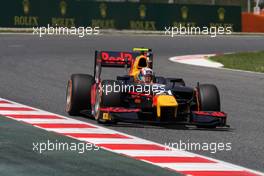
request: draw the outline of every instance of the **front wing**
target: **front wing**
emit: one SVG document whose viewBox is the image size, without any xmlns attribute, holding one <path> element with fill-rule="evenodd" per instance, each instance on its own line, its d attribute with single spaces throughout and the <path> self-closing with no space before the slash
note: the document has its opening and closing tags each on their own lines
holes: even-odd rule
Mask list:
<svg viewBox="0 0 264 176">
<path fill-rule="evenodd" d="M 178 118 L 181 119 L 181 120 L 177 120 L 177 117 L 175 120 L 165 121 L 161 121 L 160 119 L 146 120 L 142 120 L 137 117 L 137 113 L 142 111 L 141 110 L 136 108 L 132 109 L 133 108 L 115 107 L 109 107 L 105 108 L 101 108 L 100 111 L 102 111 L 103 115 L 103 120 L 110 121 L 115 121 L 133 123 L 155 124 L 170 124 L 191 125 L 195 125 L 201 127 L 229 127 L 226 123 L 227 114 L 223 112 L 207 111 L 192 111 L 191 114 L 186 115 L 187 118 L 184 120 L 182 120 L 184 118 Z"/>
</svg>

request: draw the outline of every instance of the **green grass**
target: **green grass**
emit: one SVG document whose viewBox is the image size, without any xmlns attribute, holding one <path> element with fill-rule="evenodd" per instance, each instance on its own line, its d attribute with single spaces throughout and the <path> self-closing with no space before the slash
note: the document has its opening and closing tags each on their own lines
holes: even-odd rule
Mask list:
<svg viewBox="0 0 264 176">
<path fill-rule="evenodd" d="M 249 52 L 241 53 L 229 54 L 217 56 L 210 57 L 209 59 L 213 61 L 219 62 L 223 64 L 225 68 L 236 69 L 249 71 L 260 72 L 264 72 L 264 51 L 260 51 L 262 52 Z"/>
</svg>

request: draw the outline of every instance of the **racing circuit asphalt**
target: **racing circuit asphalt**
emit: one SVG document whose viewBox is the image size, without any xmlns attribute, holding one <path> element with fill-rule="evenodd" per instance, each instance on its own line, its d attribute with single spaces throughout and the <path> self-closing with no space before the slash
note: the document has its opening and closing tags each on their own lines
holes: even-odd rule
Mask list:
<svg viewBox="0 0 264 176">
<path fill-rule="evenodd" d="M 187 129 L 181 127 L 167 128 L 144 125 L 123 124 L 109 128 L 163 144 L 168 143 L 191 142 L 208 143 L 217 142 L 232 143 L 232 150 L 213 153 L 206 151 L 190 151 L 264 172 L 264 142 L 263 138 L 264 134 L 264 74 L 258 74 L 191 66 L 171 62 L 167 59 L 175 55 L 220 53 L 246 51 L 263 50 L 264 42 L 264 36 L 223 36 L 215 38 L 200 36 L 176 37 L 172 38 L 163 36 L 144 36 L 106 35 L 81 38 L 73 36 L 64 37 L 58 36 L 40 38 L 32 35 L 6 35 L 0 34 L 0 97 L 63 115 L 68 115 L 64 112 L 66 83 L 71 73 L 93 73 L 94 50 L 130 50 L 134 47 L 148 47 L 153 49 L 154 55 L 154 70 L 156 74 L 171 77 L 183 77 L 188 85 L 195 86 L 197 82 L 204 83 L 213 83 L 217 85 L 221 95 L 223 111 L 228 112 L 228 122 L 231 126 L 231 130 L 209 130 Z M 3 133 L 2 139 L 15 138 L 17 132 L 21 136 L 8 148 L 16 148 L 15 143 L 19 144 L 25 139 L 33 136 L 28 133 L 20 133 L 30 127 L 21 125 L 10 135 Z M 64 171 L 61 165 L 64 159 L 63 154 L 54 162 L 37 163 L 47 166 L 51 165 Z M 124 70 L 105 69 L 104 78 L 114 78 L 113 75 L 124 74 Z M 77 157 L 72 159 L 76 161 L 83 160 L 84 164 L 77 164 L 76 175 L 86 166 L 83 157 Z M 0 150 L 1 157 L 12 154 L 5 148 Z M 25 157 L 23 147 L 14 156 Z M 95 121 L 82 117 L 75 117 L 81 120 L 96 123 Z M 28 164 L 35 165 L 37 158 L 33 157 Z M 34 134 L 39 135 L 39 129 L 30 129 Z M 48 134 L 51 138 L 56 138 L 55 134 Z M 2 157 L 0 164 L 5 161 Z M 2 124 L 8 123 L 1 122 L 0 129 Z M 68 162 L 69 165 L 74 163 Z"/>
</svg>

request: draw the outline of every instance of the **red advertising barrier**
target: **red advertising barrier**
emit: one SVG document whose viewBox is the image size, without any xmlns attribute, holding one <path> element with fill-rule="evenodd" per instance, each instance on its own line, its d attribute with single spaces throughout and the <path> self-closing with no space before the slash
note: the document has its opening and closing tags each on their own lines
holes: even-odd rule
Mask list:
<svg viewBox="0 0 264 176">
<path fill-rule="evenodd" d="M 264 33 L 264 12 L 262 11 L 260 15 L 255 14 L 251 13 L 242 13 L 242 32 L 257 32 Z"/>
</svg>

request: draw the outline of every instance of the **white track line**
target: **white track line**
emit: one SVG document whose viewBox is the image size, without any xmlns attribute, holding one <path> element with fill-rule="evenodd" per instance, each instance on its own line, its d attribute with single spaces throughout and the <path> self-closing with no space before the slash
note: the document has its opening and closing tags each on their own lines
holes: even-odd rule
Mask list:
<svg viewBox="0 0 264 176">
<path fill-rule="evenodd" d="M 85 133 L 94 134 L 92 133 L 103 134 L 105 133 L 110 134 L 116 134 L 116 131 L 110 130 L 101 129 L 95 128 L 78 128 L 80 129 L 76 128 L 52 128 L 47 130 L 59 133 Z"/>
<path fill-rule="evenodd" d="M 30 119 L 32 118 L 26 119 L 18 119 L 10 117 L 11 118 L 15 120 L 21 121 L 31 124 L 57 124 L 55 123 L 64 124 L 84 124 L 82 123 L 84 122 L 75 120 L 63 119 Z M 1 115 L 1 110 L 0 113 Z"/>
<path fill-rule="evenodd" d="M 193 65 L 197 66 L 210 67 L 215 68 L 219 68 L 223 67 L 223 64 L 206 59 L 211 56 L 215 56 L 215 54 L 198 54 L 196 55 L 189 55 L 177 56 L 169 58 L 170 61 L 179 63 Z"/>
<path fill-rule="evenodd" d="M 53 115 L 53 114 L 48 112 L 42 111 L 13 111 L 7 110 L 9 111 L 1 111 L 3 110 L 0 111 L 2 115 Z"/>
<path fill-rule="evenodd" d="M 1 105 L 0 103 L 0 107 L 25 107 L 22 105 L 12 104 L 6 103 L 2 103 Z"/>
<path fill-rule="evenodd" d="M 115 144 L 151 144 L 153 143 L 148 141 L 136 139 L 119 139 L 111 138 L 113 139 L 107 138 L 77 138 L 83 141 L 86 141 L 90 143 L 97 144 L 110 144 L 108 143 Z"/>
<path fill-rule="evenodd" d="M 174 164 L 170 163 L 159 163 L 158 165 L 162 167 L 167 167 L 174 170 L 185 171 L 220 171 L 239 171 L 242 169 L 238 168 L 224 164 L 220 163 L 178 163 Z"/>
<path fill-rule="evenodd" d="M 220 63 L 209 60 L 208 57 L 217 55 L 215 54 L 196 54 L 192 55 L 185 55 L 170 57 L 169 60 L 176 63 L 186 64 L 191 65 L 204 67 L 215 68 L 229 71 L 238 72 L 253 74 L 257 74 L 264 75 L 264 73 L 258 72 L 248 71 L 244 70 L 234 69 L 225 68 L 223 67 L 224 65 Z"/>
<path fill-rule="evenodd" d="M 169 151 L 163 150 L 135 150 L 137 151 L 133 150 L 115 150 L 115 152 L 126 155 L 133 156 L 133 157 L 140 156 L 169 156 L 186 157 L 191 157 L 196 156 L 195 154 L 187 153 L 186 153 L 182 151 L 175 151 L 169 150 L 171 151 L 167 150 Z"/>
</svg>

